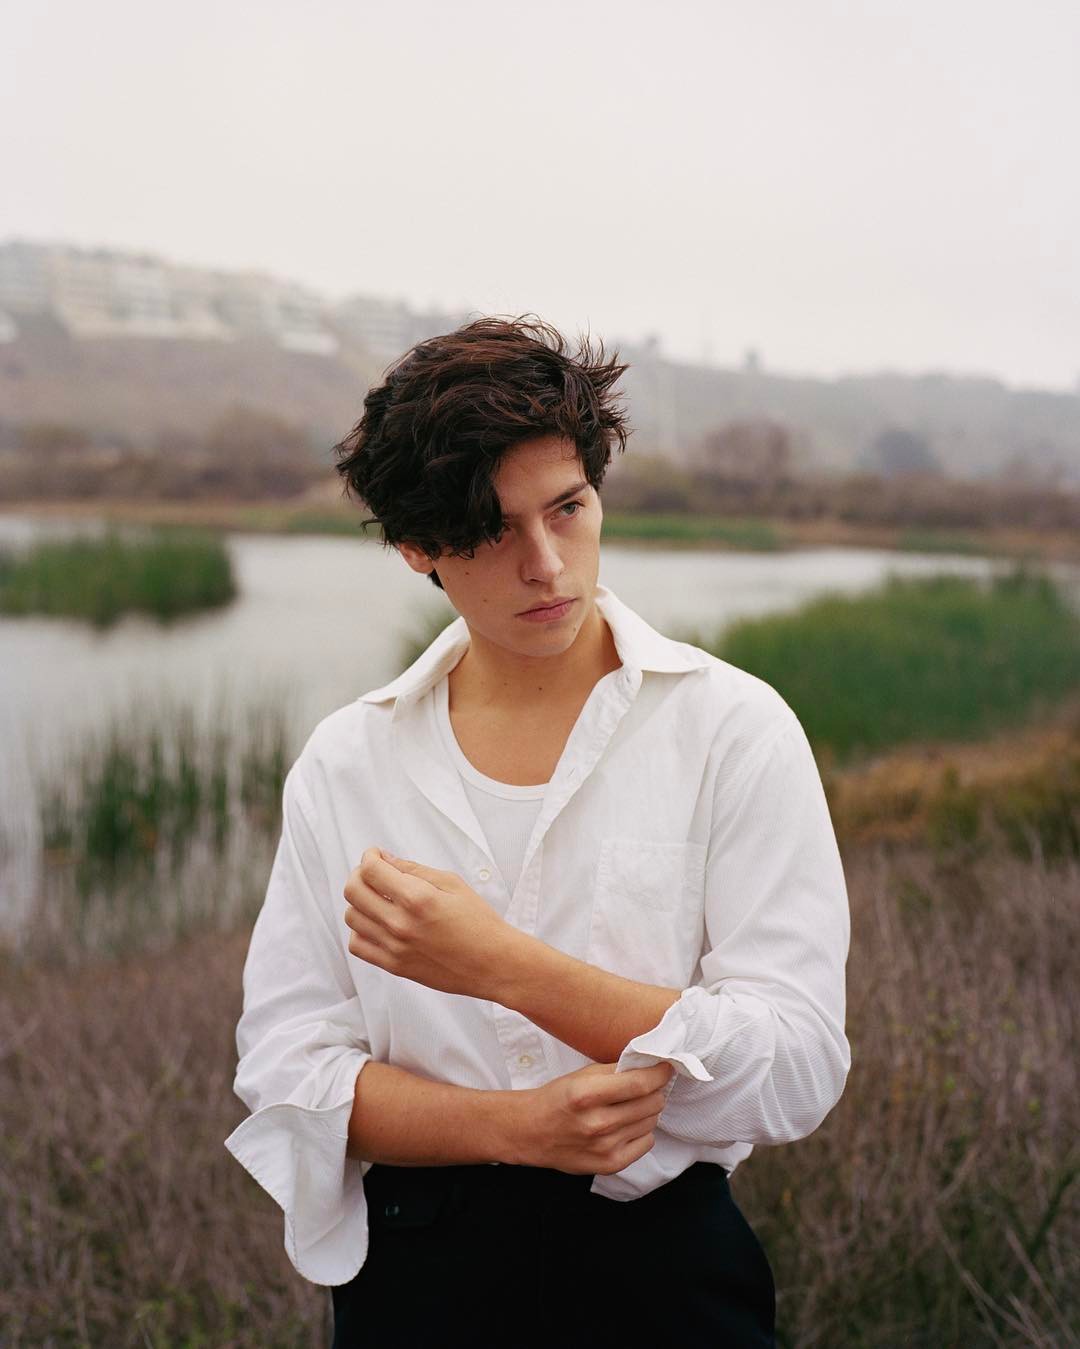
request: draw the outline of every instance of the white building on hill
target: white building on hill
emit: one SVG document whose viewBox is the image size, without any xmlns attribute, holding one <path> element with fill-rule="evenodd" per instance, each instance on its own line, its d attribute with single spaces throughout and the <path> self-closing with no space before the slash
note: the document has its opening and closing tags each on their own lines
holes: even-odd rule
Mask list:
<svg viewBox="0 0 1080 1349">
<path fill-rule="evenodd" d="M 112 336 L 233 340 L 240 336 L 263 336 L 285 349 L 330 355 L 338 350 L 342 338 L 366 348 L 377 359 L 389 362 L 420 340 L 452 329 L 469 320 L 468 313 L 414 310 L 402 301 L 358 294 L 334 305 L 302 286 L 257 272 L 232 272 L 173 265 L 155 256 L 103 248 L 85 249 L 69 245 L 10 240 L 0 244 L 0 341 L 14 340 L 22 315 L 49 314 L 75 338 Z"/>
<path fill-rule="evenodd" d="M 331 354 L 338 349 L 338 340 L 324 322 L 325 305 L 319 296 L 296 284 L 261 275 L 174 266 L 152 255 L 13 240 L 0 245 L 0 310 L 17 324 L 20 315 L 49 314 L 74 337 L 131 336 L 230 340 L 242 334 L 262 334 L 284 348 Z"/>
</svg>

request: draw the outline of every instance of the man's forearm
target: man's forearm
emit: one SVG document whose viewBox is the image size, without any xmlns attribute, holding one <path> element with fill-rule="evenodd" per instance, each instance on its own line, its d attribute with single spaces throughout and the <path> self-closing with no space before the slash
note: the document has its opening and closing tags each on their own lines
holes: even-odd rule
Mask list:
<svg viewBox="0 0 1080 1349">
<path fill-rule="evenodd" d="M 371 1060 L 365 1064 L 358 1075 L 348 1130 L 347 1156 L 397 1166 L 432 1166 L 507 1161 L 507 1142 L 513 1130 L 514 1093 L 510 1091 L 472 1089 L 433 1081 L 398 1067 Z"/>
<path fill-rule="evenodd" d="M 656 1026 L 670 1007 L 680 999 L 683 990 L 641 983 L 609 972 L 568 955 L 531 936 L 516 932 L 500 956 L 497 981 L 490 996 L 496 1001 L 522 1014 L 543 1030 L 597 1062 L 616 1063 L 628 1041 Z"/>
</svg>

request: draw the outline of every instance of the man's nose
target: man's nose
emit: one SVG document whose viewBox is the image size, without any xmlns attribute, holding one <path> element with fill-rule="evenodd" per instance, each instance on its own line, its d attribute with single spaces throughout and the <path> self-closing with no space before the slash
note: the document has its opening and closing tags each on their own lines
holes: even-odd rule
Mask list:
<svg viewBox="0 0 1080 1349">
<path fill-rule="evenodd" d="M 531 538 L 528 542 L 526 554 L 523 564 L 523 575 L 526 580 L 549 582 L 557 578 L 564 569 L 564 565 L 551 537 L 544 531 Z"/>
</svg>

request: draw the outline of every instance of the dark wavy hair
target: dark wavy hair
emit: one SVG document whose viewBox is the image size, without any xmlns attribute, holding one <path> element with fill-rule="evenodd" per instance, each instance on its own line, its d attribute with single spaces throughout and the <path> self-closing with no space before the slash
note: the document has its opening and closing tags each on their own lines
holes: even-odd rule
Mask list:
<svg viewBox="0 0 1080 1349">
<path fill-rule="evenodd" d="M 359 498 L 375 517 L 362 523 L 380 525 L 384 544 L 413 543 L 433 559 L 443 552 L 468 557 L 480 543 L 498 539 L 504 525 L 493 479 L 501 456 L 514 444 L 538 436 L 557 433 L 575 443 L 587 481 L 599 490 L 616 445 L 623 452 L 630 430 L 613 387 L 627 368 L 615 354 L 606 360 L 602 340 L 594 353 L 590 339 L 581 336 L 573 354 L 559 331 L 531 314 L 508 319 L 484 316 L 447 334 L 423 340 L 407 351 L 365 397 L 363 417 L 334 449 L 337 469 L 345 481 L 345 494 Z M 431 581 L 442 588 L 436 572 Z"/>
</svg>

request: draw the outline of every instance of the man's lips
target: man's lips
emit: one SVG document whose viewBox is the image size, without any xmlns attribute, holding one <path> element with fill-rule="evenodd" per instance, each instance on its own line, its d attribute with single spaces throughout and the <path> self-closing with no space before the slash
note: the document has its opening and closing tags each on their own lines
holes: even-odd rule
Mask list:
<svg viewBox="0 0 1080 1349">
<path fill-rule="evenodd" d="M 536 618 L 551 617 L 558 617 L 569 608 L 574 601 L 572 596 L 564 598 L 558 598 L 548 603 L 535 606 L 528 610 L 520 612 L 519 616 Z"/>
<path fill-rule="evenodd" d="M 558 597 L 550 601 L 541 603 L 523 612 L 530 612 L 557 607 L 568 602 L 571 597 Z"/>
</svg>

